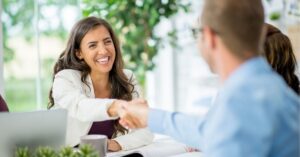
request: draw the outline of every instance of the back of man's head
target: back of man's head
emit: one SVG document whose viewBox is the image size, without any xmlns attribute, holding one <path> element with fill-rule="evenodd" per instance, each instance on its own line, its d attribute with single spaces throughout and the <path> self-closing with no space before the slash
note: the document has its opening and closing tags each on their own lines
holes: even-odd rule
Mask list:
<svg viewBox="0 0 300 157">
<path fill-rule="evenodd" d="M 253 55 L 257 55 L 262 50 L 263 42 L 263 33 L 264 17 L 264 13 L 263 6 L 261 0 L 206 0 L 204 7 L 201 21 L 203 26 L 207 26 L 220 36 L 222 40 L 228 49 L 237 57 L 241 59 L 245 59 L 250 55 L 245 53 L 249 51 Z"/>
</svg>

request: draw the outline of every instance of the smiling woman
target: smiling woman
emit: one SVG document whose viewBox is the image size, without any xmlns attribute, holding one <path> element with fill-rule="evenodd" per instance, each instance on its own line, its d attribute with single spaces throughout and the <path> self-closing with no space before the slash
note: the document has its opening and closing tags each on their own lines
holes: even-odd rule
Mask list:
<svg viewBox="0 0 300 157">
<path fill-rule="evenodd" d="M 112 68 L 115 58 L 115 49 L 114 44 L 108 31 L 104 26 L 96 26 L 96 27 L 89 31 L 84 37 L 81 42 L 82 42 L 80 49 L 76 51 L 76 55 L 80 60 L 84 60 L 89 66 L 91 69 L 91 75 L 95 76 L 104 75 L 108 73 Z"/>
<path fill-rule="evenodd" d="M 151 143 L 153 139 L 153 135 L 146 129 L 130 131 L 122 127 L 119 123 L 117 110 L 121 107 L 125 100 L 131 100 L 140 96 L 140 92 L 139 87 L 132 72 L 128 70 L 124 70 L 122 56 L 118 40 L 109 24 L 105 20 L 94 17 L 88 17 L 78 22 L 72 29 L 66 48 L 60 56 L 54 68 L 54 79 L 52 88 L 49 95 L 50 103 L 48 108 L 64 108 L 69 111 L 67 131 L 67 144 L 74 146 L 78 145 L 80 141 L 80 137 L 87 134 L 105 134 L 110 140 L 108 142 L 108 149 L 112 151 L 127 150 L 142 146 Z"/>
</svg>

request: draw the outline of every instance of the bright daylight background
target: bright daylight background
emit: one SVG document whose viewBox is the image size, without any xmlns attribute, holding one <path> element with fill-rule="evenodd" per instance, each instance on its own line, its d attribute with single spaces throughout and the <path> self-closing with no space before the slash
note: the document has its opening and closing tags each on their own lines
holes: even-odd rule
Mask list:
<svg viewBox="0 0 300 157">
<path fill-rule="evenodd" d="M 48 102 L 48 94 L 52 81 L 52 70 L 54 63 L 65 47 L 69 32 L 74 23 L 83 17 L 93 15 L 103 17 L 111 23 L 121 40 L 124 60 L 127 68 L 134 70 L 144 90 L 144 95 L 152 106 L 169 110 L 174 110 L 198 114 L 205 112 L 218 89 L 217 76 L 210 73 L 208 67 L 199 55 L 195 38 L 192 30 L 196 27 L 203 0 L 157 0 L 153 1 L 135 0 L 131 1 L 113 0 L 35 0 L 1 0 L 1 22 L 0 27 L 2 31 L 0 51 L 0 89 L 8 104 L 10 111 L 25 111 L 45 109 Z M 266 20 L 278 27 L 291 38 L 298 61 L 300 61 L 300 0 L 263 0 L 265 7 Z"/>
</svg>

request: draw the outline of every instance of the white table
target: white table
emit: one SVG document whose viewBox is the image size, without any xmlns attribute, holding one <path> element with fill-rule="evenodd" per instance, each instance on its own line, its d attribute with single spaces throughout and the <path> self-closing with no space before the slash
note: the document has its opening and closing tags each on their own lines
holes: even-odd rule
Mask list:
<svg viewBox="0 0 300 157">
<path fill-rule="evenodd" d="M 171 138 L 167 136 L 159 135 L 155 135 L 155 137 L 153 143 L 149 145 L 143 147 L 128 151 L 124 151 L 111 153 L 108 153 L 107 157 L 119 157 L 123 155 L 132 153 L 133 152 L 138 152 L 142 154 L 146 157 L 194 157 L 198 156 L 197 157 L 201 156 L 202 153 L 198 152 L 187 152 L 186 149 L 187 148 L 185 144 L 180 143 Z"/>
<path fill-rule="evenodd" d="M 177 154 L 179 155 L 169 156 L 172 157 L 204 157 L 203 153 L 199 152 L 187 152 L 189 153 Z"/>
</svg>

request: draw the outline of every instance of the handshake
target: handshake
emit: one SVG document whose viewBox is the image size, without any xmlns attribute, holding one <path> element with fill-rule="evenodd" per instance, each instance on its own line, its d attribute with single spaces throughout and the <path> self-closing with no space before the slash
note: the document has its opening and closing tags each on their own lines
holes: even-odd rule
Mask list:
<svg viewBox="0 0 300 157">
<path fill-rule="evenodd" d="M 147 127 L 147 123 L 148 117 L 149 108 L 146 100 L 144 99 L 136 99 L 129 101 L 119 100 L 115 100 L 112 104 L 108 109 L 108 115 L 112 117 L 116 117 L 119 116 L 120 118 L 119 122 L 123 127 L 128 128 L 134 129 L 139 128 L 143 128 Z"/>
</svg>

